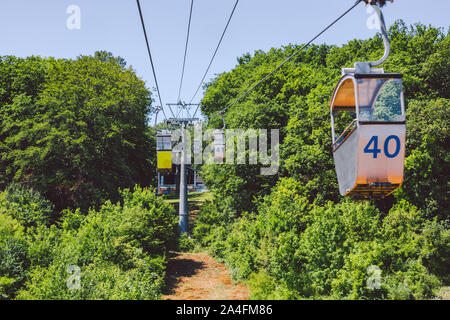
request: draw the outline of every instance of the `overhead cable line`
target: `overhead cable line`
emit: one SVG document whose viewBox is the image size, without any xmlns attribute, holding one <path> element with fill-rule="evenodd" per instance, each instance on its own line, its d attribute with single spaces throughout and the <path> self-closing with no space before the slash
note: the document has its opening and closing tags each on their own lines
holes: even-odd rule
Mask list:
<svg viewBox="0 0 450 320">
<path fill-rule="evenodd" d="M 163 106 L 158 84 L 154 65 L 152 57 L 148 39 L 145 25 L 144 21 L 141 7 L 140 2 L 139 0 L 136 0 L 139 13 L 145 39 L 148 53 L 149 56 L 152 69 L 155 82 L 158 95 L 160 104 L 160 109 L 163 113 L 166 120 L 167 119 Z M 157 109 L 157 114 L 159 111 L 159 109 Z"/>
<path fill-rule="evenodd" d="M 178 94 L 177 102 L 180 101 L 180 98 L 182 86 L 184 75 L 185 65 L 187 53 L 188 44 L 189 40 L 190 29 L 192 13 L 193 9 L 193 4 L 194 0 L 191 0 L 190 11 L 186 38 L 184 55 L 183 62 L 181 77 L 179 89 Z"/>
<path fill-rule="evenodd" d="M 218 114 L 223 114 L 223 112 L 239 101 L 241 99 L 247 95 L 256 87 L 263 82 L 277 71 L 284 65 L 288 62 L 300 52 L 308 46 L 320 36 L 330 28 L 341 19 L 357 6 L 362 0 L 357 0 L 355 4 L 353 5 L 325 28 L 308 42 L 301 47 L 288 57 L 280 64 L 268 74 L 263 78 L 255 83 L 245 92 L 240 95 L 232 102 L 226 106 L 226 107 L 219 111 L 214 113 L 211 117 L 212 117 Z"/>
<path fill-rule="evenodd" d="M 197 94 L 202 85 L 205 78 L 208 72 L 217 53 L 224 36 L 226 32 L 230 22 L 232 18 L 236 8 L 239 1 L 240 0 L 236 0 L 236 1 L 229 17 L 225 27 L 220 38 L 212 57 L 206 70 L 200 82 L 200 83 L 195 92 L 189 103 L 192 103 L 193 100 Z"/>
</svg>

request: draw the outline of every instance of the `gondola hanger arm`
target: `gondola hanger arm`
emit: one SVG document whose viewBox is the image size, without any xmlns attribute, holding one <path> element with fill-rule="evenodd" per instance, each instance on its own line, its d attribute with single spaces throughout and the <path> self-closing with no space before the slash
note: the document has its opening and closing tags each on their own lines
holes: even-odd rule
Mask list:
<svg viewBox="0 0 450 320">
<path fill-rule="evenodd" d="M 381 34 L 383 40 L 384 46 L 384 53 L 382 57 L 378 60 L 374 61 L 358 62 L 355 63 L 355 69 L 356 73 L 361 73 L 365 74 L 367 73 L 371 73 L 371 68 L 378 66 L 382 64 L 386 61 L 390 54 L 390 50 L 391 48 L 384 17 L 380 8 L 380 7 L 375 4 L 371 4 L 372 7 L 376 14 L 378 18 Z M 384 5 L 385 1 L 379 5 Z M 365 1 L 367 4 L 369 0 Z M 376 1 L 371 1 L 374 3 Z"/>
</svg>

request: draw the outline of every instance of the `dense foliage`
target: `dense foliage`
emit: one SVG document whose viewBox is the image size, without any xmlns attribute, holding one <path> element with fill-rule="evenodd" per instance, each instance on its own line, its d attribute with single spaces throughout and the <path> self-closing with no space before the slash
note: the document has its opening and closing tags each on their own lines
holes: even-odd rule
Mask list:
<svg viewBox="0 0 450 320">
<path fill-rule="evenodd" d="M 81 56 L 74 60 L 33 57 L 19 58 L 8 56 L 0 57 L 0 186 L 0 299 L 159 299 L 164 282 L 165 258 L 168 248 L 174 244 L 177 224 L 172 207 L 156 196 L 153 189 L 140 188 L 134 184 L 150 185 L 154 181 L 155 151 L 154 130 L 148 127 L 148 117 L 152 111 L 150 93 L 131 67 L 127 68 L 124 60 L 106 52 L 96 52 L 94 56 Z"/>
<path fill-rule="evenodd" d="M 74 60 L 33 57 L 21 58 L 10 56 L 0 57 L 0 141 L 0 189 L 4 188 L 12 181 L 18 182 L 38 191 L 55 205 L 57 212 L 67 207 L 76 208 L 80 207 L 85 211 L 91 206 L 97 206 L 109 199 L 116 201 L 118 197 L 117 188 L 131 187 L 135 184 L 148 185 L 153 181 L 155 144 L 147 126 L 151 100 L 150 93 L 131 68 L 126 68 L 124 60 L 105 52 L 98 52 L 93 56 L 81 56 Z"/>
<path fill-rule="evenodd" d="M 141 188 L 136 186 L 133 191 L 126 189 L 121 191 L 122 203 L 113 204 L 109 201 L 105 202 L 98 211 L 91 209 L 87 215 L 83 215 L 79 209 L 74 211 L 66 209 L 59 224 L 47 226 L 41 217 L 47 214 L 46 202 L 37 194 L 16 187 L 0 193 L 0 263 L 0 298 L 35 299 L 159 299 L 164 282 L 166 251 L 174 243 L 177 223 L 172 207 L 156 196 L 154 190 Z M 21 204 L 21 194 L 28 194 L 27 206 L 34 208 L 35 216 L 28 215 L 26 220 L 21 212 L 18 216 L 12 208 Z M 79 268 L 80 274 L 79 290 L 68 285 L 73 274 L 71 268 Z M 34 224 L 30 228 L 30 220 Z"/>
<path fill-rule="evenodd" d="M 331 151 L 331 135 L 329 109 L 329 101 L 335 85 L 340 77 L 342 67 L 353 67 L 354 61 L 374 60 L 382 54 L 384 47 L 380 36 L 367 40 L 354 40 L 341 47 L 324 45 L 312 46 L 300 53 L 289 63 L 255 89 L 244 99 L 227 110 L 225 118 L 227 128 L 253 128 L 280 129 L 281 141 L 280 151 L 281 159 L 280 175 L 269 177 L 259 176 L 259 166 L 236 166 L 228 167 L 217 165 L 205 166 L 203 176 L 210 187 L 218 194 L 219 206 L 233 212 L 249 211 L 249 204 L 255 197 L 269 193 L 279 177 L 292 177 L 302 182 L 310 200 L 323 203 L 327 200 L 337 201 L 339 197 Z M 407 158 L 421 150 L 426 153 L 422 158 L 430 158 L 432 175 L 421 172 L 415 179 L 411 164 L 406 166 L 405 180 L 414 179 L 413 188 L 417 188 L 414 203 L 422 192 L 426 194 L 419 207 L 429 206 L 430 215 L 443 214 L 447 208 L 448 194 L 441 189 L 448 188 L 448 139 L 449 117 L 448 113 L 449 81 L 447 73 L 450 47 L 450 37 L 445 35 L 438 29 L 421 25 L 408 28 L 401 22 L 397 22 L 390 29 L 392 52 L 384 66 L 386 72 L 399 72 L 404 74 L 404 87 L 407 106 Z M 266 53 L 257 51 L 252 57 L 248 54 L 238 59 L 239 64 L 231 72 L 220 75 L 208 85 L 202 104 L 202 111 L 209 116 L 220 110 L 255 81 L 260 79 L 296 50 L 297 46 L 292 45 L 279 49 L 272 49 Z M 215 116 L 210 119 L 210 127 L 221 127 L 221 117 Z M 437 188 L 441 188 L 439 192 L 427 195 L 431 182 Z M 423 178 L 430 183 L 418 183 L 418 178 Z M 443 179 L 441 184 L 429 179 Z M 436 143 L 430 150 L 426 145 Z M 413 193 L 406 190 L 411 198 Z"/>
<path fill-rule="evenodd" d="M 216 200 L 203 208 L 193 234 L 199 243 L 228 264 L 236 279 L 249 281 L 254 298 L 314 298 L 323 297 L 356 299 L 373 298 L 407 299 L 431 297 L 435 289 L 448 282 L 450 248 L 448 183 L 450 170 L 449 145 L 449 95 L 448 60 L 450 37 L 438 29 L 418 24 L 409 28 L 400 20 L 389 29 L 393 52 L 384 66 L 386 72 L 403 72 L 408 122 L 404 186 L 387 199 L 357 203 L 339 196 L 331 149 L 329 101 L 342 67 L 352 67 L 355 61 L 373 60 L 382 55 L 383 47 L 380 35 L 366 41 L 354 40 L 341 47 L 323 45 L 309 47 L 254 90 L 244 99 L 227 110 L 225 120 L 228 128 L 280 128 L 280 173 L 274 176 L 259 176 L 259 166 L 210 164 L 203 167 L 202 176 L 214 194 Z M 211 116 L 209 127 L 220 127 L 221 119 L 213 115 L 296 50 L 298 46 L 291 45 L 284 48 L 244 55 L 232 71 L 220 75 L 208 85 L 202 104 L 203 113 Z M 368 285 L 376 275 L 381 277 L 380 286 L 371 290 Z"/>
<path fill-rule="evenodd" d="M 376 201 L 357 202 L 339 197 L 331 150 L 329 99 L 343 67 L 352 67 L 354 61 L 374 60 L 384 52 L 381 37 L 365 40 L 354 40 L 341 47 L 325 45 L 310 46 L 224 114 L 227 128 L 280 129 L 280 168 L 277 175 L 262 176 L 259 165 L 207 164 L 201 168 L 203 177 L 215 199 L 203 205 L 197 218 L 192 239 L 184 235 L 179 242 L 181 248 L 190 249 L 195 241 L 228 265 L 236 279 L 248 282 L 253 298 L 268 299 L 339 298 L 352 299 L 420 299 L 432 297 L 438 287 L 449 284 L 450 256 L 449 203 L 449 108 L 450 90 L 449 67 L 450 37 L 441 30 L 419 24 L 409 28 L 397 21 L 389 30 L 393 52 L 384 66 L 386 72 L 403 72 L 408 122 L 404 185 L 390 197 Z M 26 58 L 0 57 L 0 237 L 0 299 L 158 299 L 163 285 L 167 250 L 174 245 L 177 223 L 172 206 L 156 196 L 154 190 L 140 187 L 154 183 L 155 149 L 154 133 L 147 123 L 151 108 L 151 94 L 125 61 L 106 52 L 98 52 L 93 56 L 81 56 L 74 60 L 33 57 Z M 222 118 L 213 115 L 264 76 L 300 46 L 290 45 L 279 49 L 242 55 L 233 71 L 218 76 L 208 84 L 201 110 L 209 117 L 209 128 L 222 127 Z"/>
</svg>

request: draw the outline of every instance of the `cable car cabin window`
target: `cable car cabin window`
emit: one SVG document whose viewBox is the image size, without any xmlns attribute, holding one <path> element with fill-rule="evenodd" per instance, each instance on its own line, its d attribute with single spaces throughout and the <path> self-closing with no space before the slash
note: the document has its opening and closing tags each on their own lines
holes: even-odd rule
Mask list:
<svg viewBox="0 0 450 320">
<path fill-rule="evenodd" d="M 158 137 L 157 138 L 157 150 L 171 150 L 171 136 L 160 136 Z"/>
<path fill-rule="evenodd" d="M 353 108 L 353 111 L 349 111 L 333 112 L 334 123 L 334 127 L 333 129 L 335 133 L 340 134 L 335 136 L 335 140 L 333 146 L 335 150 L 339 145 L 343 143 L 347 137 L 351 134 L 356 126 L 356 114 L 354 111 L 355 109 Z"/>
<path fill-rule="evenodd" d="M 404 111 L 402 105 L 402 79 L 376 78 L 365 78 L 361 79 L 357 79 L 358 91 L 359 113 L 359 122 L 401 122 L 405 121 Z"/>
</svg>

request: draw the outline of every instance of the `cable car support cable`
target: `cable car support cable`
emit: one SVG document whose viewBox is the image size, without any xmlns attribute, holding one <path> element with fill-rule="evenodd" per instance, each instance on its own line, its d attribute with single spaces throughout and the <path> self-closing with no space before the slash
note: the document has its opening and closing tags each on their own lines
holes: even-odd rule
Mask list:
<svg viewBox="0 0 450 320">
<path fill-rule="evenodd" d="M 158 114 L 159 110 L 163 112 L 165 119 L 167 119 L 163 106 L 158 84 L 154 65 L 152 57 L 147 34 L 143 16 L 141 7 L 140 2 L 139 0 L 136 0 L 139 13 L 142 26 L 146 44 L 149 57 L 155 82 L 160 104 L 160 109 L 156 109 Z"/>
<path fill-rule="evenodd" d="M 180 84 L 179 88 L 177 101 L 180 101 L 180 98 L 182 86 L 184 75 L 186 58 L 189 39 L 190 30 L 191 20 L 193 8 L 193 0 L 191 0 L 190 11 L 188 25 L 187 30 L 187 34 L 186 38 L 184 55 L 183 62 L 181 77 Z"/>
<path fill-rule="evenodd" d="M 308 46 L 325 32 L 351 11 L 363 0 L 357 0 L 355 4 L 353 5 L 325 28 L 319 33 L 309 41 L 287 58 L 280 64 L 268 74 L 263 78 L 252 85 L 248 90 L 237 97 L 236 99 L 221 110 L 214 113 L 211 117 L 212 117 L 225 111 L 251 92 L 256 87 L 263 82 L 277 71 L 299 53 Z"/>
<path fill-rule="evenodd" d="M 240 0 L 236 0 L 236 1 L 229 17 L 226 25 L 214 52 L 212 57 L 206 70 L 201 80 L 199 85 L 196 90 L 189 103 L 193 103 L 192 102 L 197 94 L 202 85 L 205 78 L 208 72 L 217 53 L 230 22 L 232 18 L 236 8 L 239 1 Z"/>
</svg>

